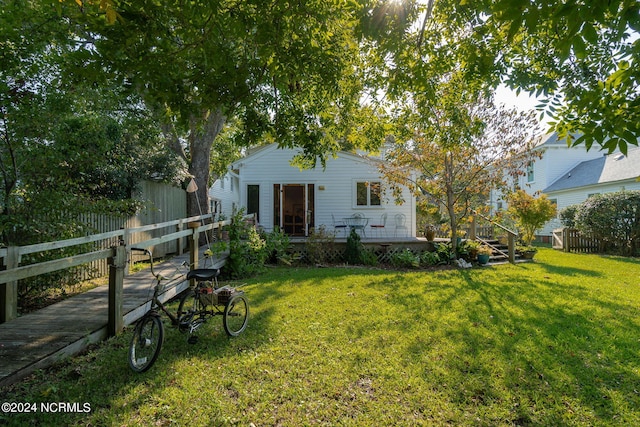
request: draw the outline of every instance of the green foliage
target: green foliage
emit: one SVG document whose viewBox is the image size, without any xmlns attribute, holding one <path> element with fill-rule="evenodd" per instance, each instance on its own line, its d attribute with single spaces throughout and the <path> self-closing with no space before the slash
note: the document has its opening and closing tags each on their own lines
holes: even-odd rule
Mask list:
<svg viewBox="0 0 640 427">
<path fill-rule="evenodd" d="M 565 227 L 574 228 L 576 227 L 576 217 L 579 205 L 572 205 L 564 208 L 559 212 L 559 218 L 561 222 Z"/>
<path fill-rule="evenodd" d="M 323 264 L 327 261 L 328 251 L 332 251 L 335 240 L 335 235 L 327 231 L 325 226 L 322 226 L 317 229 L 311 231 L 305 242 L 305 247 L 308 261 L 313 264 Z"/>
<path fill-rule="evenodd" d="M 400 252 L 393 253 L 390 258 L 390 261 L 393 266 L 397 268 L 418 268 L 420 265 L 420 256 L 416 255 L 410 249 L 406 249 Z"/>
<path fill-rule="evenodd" d="M 249 277 L 264 271 L 266 261 L 271 254 L 270 249 L 265 241 L 253 225 L 242 219 L 245 210 L 241 209 L 232 216 L 232 223 L 229 229 L 229 249 L 230 253 L 223 272 L 232 278 L 242 278 Z"/>
<path fill-rule="evenodd" d="M 529 246 L 535 237 L 535 232 L 556 215 L 556 206 L 543 194 L 536 198 L 530 195 L 523 190 L 519 190 L 508 195 L 507 200 L 509 204 L 508 212 L 514 219 L 521 232 L 521 238 L 525 245 Z"/>
<path fill-rule="evenodd" d="M 344 260 L 349 264 L 355 265 L 362 264 L 364 260 L 363 254 L 364 250 L 360 237 L 355 229 L 351 229 L 349 236 L 347 237 L 346 246 L 344 253 Z"/>
<path fill-rule="evenodd" d="M 420 259 L 420 261 L 421 265 L 430 266 L 434 266 L 440 264 L 441 262 L 440 258 L 437 252 L 433 251 L 425 251 L 421 254 Z"/>
<path fill-rule="evenodd" d="M 449 265 L 455 258 L 455 252 L 452 248 L 451 243 L 434 243 L 436 249 L 435 253 L 437 254 L 439 260 L 439 264 L 444 264 Z"/>
<path fill-rule="evenodd" d="M 468 19 L 469 13 L 473 14 L 475 25 L 469 35 L 470 39 L 490 44 L 481 54 L 471 51 L 467 54 L 470 62 L 479 56 L 486 58 L 486 63 L 494 66 L 492 71 L 503 76 L 508 86 L 527 92 L 542 99 L 540 107 L 552 119 L 551 128 L 573 144 L 583 144 L 588 149 L 598 145 L 611 152 L 618 148 L 625 153 L 628 146 L 637 146 L 640 133 L 640 109 L 637 108 L 640 52 L 636 35 L 640 26 L 640 12 L 637 0 L 616 0 L 603 2 L 565 1 L 545 0 L 530 2 L 489 0 L 477 2 L 449 2 L 456 9 L 451 15 L 450 20 Z"/>
<path fill-rule="evenodd" d="M 269 255 L 267 260 L 273 263 L 290 263 L 290 257 L 289 253 L 290 241 L 289 236 L 281 231 L 280 228 L 276 227 L 271 232 L 267 233 L 262 232 L 261 235 L 266 244 L 265 250 Z"/>
<path fill-rule="evenodd" d="M 575 219 L 577 228 L 581 231 L 589 233 L 598 238 L 610 249 L 616 250 L 623 254 L 635 254 L 640 238 L 640 191 L 625 191 L 615 193 L 601 194 L 590 197 L 578 207 Z"/>
</svg>

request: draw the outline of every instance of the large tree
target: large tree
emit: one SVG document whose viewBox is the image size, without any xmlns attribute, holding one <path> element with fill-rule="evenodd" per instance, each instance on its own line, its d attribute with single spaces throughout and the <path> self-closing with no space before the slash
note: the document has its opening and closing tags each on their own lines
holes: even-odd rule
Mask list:
<svg viewBox="0 0 640 427">
<path fill-rule="evenodd" d="M 67 62 L 77 54 L 77 39 L 69 38 L 68 25 L 51 5 L 44 2 L 5 1 L 0 12 L 0 126 L 0 238 L 3 244 L 26 243 L 71 236 L 75 224 L 52 224 L 58 212 L 64 211 L 68 214 L 92 209 L 114 211 L 120 200 L 129 198 L 140 179 L 153 179 L 175 182 L 185 178 L 179 175 L 184 168 L 168 150 L 156 123 L 152 122 L 140 99 L 112 82 L 103 81 L 99 84 L 74 78 Z"/>
<path fill-rule="evenodd" d="M 584 144 L 587 149 L 595 145 L 611 151 L 618 148 L 625 152 L 628 145 L 637 145 L 640 134 L 640 37 L 640 3 L 636 0 L 597 0 L 593 1 L 573 0 L 487 0 L 469 1 L 449 0 L 431 1 L 439 19 L 446 19 L 458 26 L 463 21 L 473 24 L 468 27 L 470 38 L 479 48 L 467 52 L 467 63 L 487 74 L 502 78 L 505 83 L 518 91 L 523 90 L 542 98 L 541 108 L 554 119 L 551 128 L 574 144 Z M 572 138 L 573 134 L 583 134 L 576 139 Z"/>
<path fill-rule="evenodd" d="M 336 0 L 293 2 L 283 0 L 257 1 L 176 2 L 148 0 L 130 2 L 114 1 L 86 2 L 80 8 L 72 1 L 63 2 L 62 15 L 70 18 L 70 28 L 78 39 L 78 57 L 83 77 L 98 80 L 115 78 L 143 96 L 146 103 L 158 116 L 164 118 L 164 129 L 171 134 L 175 151 L 186 160 L 199 188 L 198 199 L 201 205 L 197 207 L 195 198 L 191 200 L 189 210 L 192 215 L 208 209 L 206 192 L 210 179 L 210 158 L 220 134 L 231 118 L 236 125 L 241 122 L 243 144 L 248 145 L 262 137 L 285 146 L 302 146 L 306 160 L 314 162 L 339 148 L 340 141 L 360 141 L 350 136 L 359 128 L 352 123 L 351 112 L 358 109 L 362 90 L 359 47 L 367 14 L 367 2 Z"/>
</svg>

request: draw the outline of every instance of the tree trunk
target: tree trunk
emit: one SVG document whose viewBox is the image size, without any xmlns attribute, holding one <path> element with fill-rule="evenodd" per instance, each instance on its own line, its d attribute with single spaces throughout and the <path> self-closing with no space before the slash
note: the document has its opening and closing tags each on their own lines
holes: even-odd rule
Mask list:
<svg viewBox="0 0 640 427">
<path fill-rule="evenodd" d="M 187 204 L 187 212 L 189 216 L 193 216 L 210 213 L 210 208 L 208 194 L 208 190 L 210 175 L 210 155 L 215 139 L 222 129 L 226 120 L 225 116 L 219 109 L 212 113 L 208 113 L 200 120 L 194 117 L 191 119 L 189 141 L 191 161 L 189 167 L 189 172 L 193 176 L 198 188 L 196 192 L 192 193 L 188 193 Z"/>
<path fill-rule="evenodd" d="M 450 218 L 451 240 L 451 248 L 453 253 L 456 253 L 457 245 L 457 218 L 455 210 L 456 197 L 453 186 L 455 177 L 454 176 L 455 170 L 454 172 L 453 156 L 450 152 L 445 155 L 445 167 L 446 205 L 447 210 Z"/>
</svg>

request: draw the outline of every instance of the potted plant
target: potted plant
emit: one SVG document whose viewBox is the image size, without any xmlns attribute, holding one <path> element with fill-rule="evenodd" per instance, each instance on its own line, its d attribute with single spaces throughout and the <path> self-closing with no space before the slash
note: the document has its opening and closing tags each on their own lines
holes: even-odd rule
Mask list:
<svg viewBox="0 0 640 427">
<path fill-rule="evenodd" d="M 434 241 L 435 238 L 436 228 L 433 224 L 427 224 L 425 228 L 425 236 L 428 242 L 429 241 Z"/>
<path fill-rule="evenodd" d="M 493 251 L 492 250 L 489 246 L 483 245 L 478 248 L 477 257 L 477 259 L 479 264 L 483 265 L 487 264 Z"/>
<path fill-rule="evenodd" d="M 516 251 L 521 254 L 524 259 L 533 259 L 537 251 L 537 248 L 533 246 L 529 245 L 520 245 L 516 247 Z"/>
<path fill-rule="evenodd" d="M 473 240 L 467 240 L 466 243 L 466 247 L 467 245 L 470 260 L 475 260 L 478 254 L 478 251 L 482 245 L 479 241 Z"/>
</svg>

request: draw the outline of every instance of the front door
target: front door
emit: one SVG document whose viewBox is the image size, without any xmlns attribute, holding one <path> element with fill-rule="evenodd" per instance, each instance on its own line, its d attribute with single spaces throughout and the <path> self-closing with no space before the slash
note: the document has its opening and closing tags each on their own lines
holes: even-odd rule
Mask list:
<svg viewBox="0 0 640 427">
<path fill-rule="evenodd" d="M 313 227 L 314 219 L 314 184 L 274 184 L 274 221 L 274 225 L 278 226 L 287 234 L 293 236 L 307 236 L 309 229 Z"/>
</svg>

